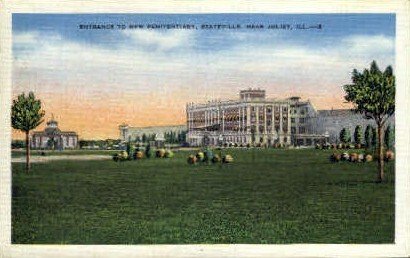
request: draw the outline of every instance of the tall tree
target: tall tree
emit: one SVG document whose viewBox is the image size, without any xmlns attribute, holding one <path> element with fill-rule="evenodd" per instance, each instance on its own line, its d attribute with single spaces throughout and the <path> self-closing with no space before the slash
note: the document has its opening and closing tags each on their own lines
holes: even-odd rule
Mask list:
<svg viewBox="0 0 410 258">
<path fill-rule="evenodd" d="M 369 125 L 367 125 L 365 131 L 365 142 L 366 148 L 370 148 L 371 147 L 372 137 L 372 127 Z"/>
<path fill-rule="evenodd" d="M 30 166 L 30 144 L 29 139 L 30 135 L 30 131 L 34 129 L 42 123 L 45 112 L 41 109 L 41 101 L 35 98 L 34 92 L 30 92 L 27 96 L 23 93 L 18 96 L 17 99 L 13 100 L 12 108 L 11 112 L 11 116 L 12 128 L 23 131 L 25 133 L 26 157 L 26 169 L 28 173 Z"/>
<path fill-rule="evenodd" d="M 394 129 L 389 125 L 388 125 L 385 131 L 385 137 L 384 135 L 385 144 L 387 149 L 392 149 L 394 144 Z"/>
<path fill-rule="evenodd" d="M 384 168 L 383 145 L 383 132 L 384 126 L 389 117 L 394 114 L 395 108 L 395 77 L 391 66 L 387 67 L 383 73 L 380 69 L 374 60 L 371 64 L 370 69 L 364 69 L 361 73 L 354 69 L 352 76 L 352 84 L 342 86 L 346 92 L 345 99 L 348 101 L 353 103 L 355 111 L 364 115 L 366 119 L 372 119 L 376 122 L 378 139 L 377 143 L 378 161 L 378 173 L 377 182 L 380 182 L 384 180 Z"/>
<path fill-rule="evenodd" d="M 363 134 L 362 127 L 359 125 L 358 124 L 355 128 L 354 135 L 354 139 L 355 143 L 359 145 L 360 144 L 362 144 L 363 140 Z"/>
</svg>

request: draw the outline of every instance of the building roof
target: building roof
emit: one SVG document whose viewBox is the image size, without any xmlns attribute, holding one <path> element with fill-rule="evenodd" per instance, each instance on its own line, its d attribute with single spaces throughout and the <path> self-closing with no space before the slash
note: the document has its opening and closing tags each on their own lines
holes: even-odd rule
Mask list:
<svg viewBox="0 0 410 258">
<path fill-rule="evenodd" d="M 47 125 L 45 129 L 42 131 L 35 131 L 34 130 L 33 135 L 44 136 L 54 136 L 63 135 L 78 136 L 76 132 L 72 131 L 61 131 L 58 127 L 58 122 L 52 118 L 52 119 L 47 122 L 46 125 Z"/>
</svg>

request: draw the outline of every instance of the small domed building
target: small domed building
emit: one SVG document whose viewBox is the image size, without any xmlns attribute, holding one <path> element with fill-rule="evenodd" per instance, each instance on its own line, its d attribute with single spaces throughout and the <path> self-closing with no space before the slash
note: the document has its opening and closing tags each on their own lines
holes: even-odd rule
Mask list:
<svg viewBox="0 0 410 258">
<path fill-rule="evenodd" d="M 46 128 L 42 131 L 37 131 L 32 133 L 31 140 L 31 149 L 50 149 L 54 150 L 75 149 L 78 147 L 78 133 L 71 131 L 61 131 L 58 127 L 58 122 L 52 119 L 47 122 Z"/>
</svg>

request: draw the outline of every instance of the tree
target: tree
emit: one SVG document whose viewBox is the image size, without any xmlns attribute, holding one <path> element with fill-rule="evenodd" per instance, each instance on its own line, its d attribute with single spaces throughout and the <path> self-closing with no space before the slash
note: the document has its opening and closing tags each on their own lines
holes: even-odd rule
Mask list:
<svg viewBox="0 0 410 258">
<path fill-rule="evenodd" d="M 387 148 L 388 149 L 392 149 L 394 144 L 394 132 L 393 128 L 389 125 L 388 125 L 385 131 L 384 140 L 385 140 L 385 144 Z"/>
<path fill-rule="evenodd" d="M 340 133 L 339 137 L 341 142 L 343 143 L 347 143 L 351 142 L 351 139 L 350 130 L 346 128 L 343 128 L 340 132 Z"/>
<path fill-rule="evenodd" d="M 354 139 L 355 143 L 359 145 L 360 144 L 362 144 L 363 140 L 363 134 L 362 127 L 359 125 L 358 124 L 355 128 L 354 135 Z"/>
<path fill-rule="evenodd" d="M 12 128 L 25 132 L 26 158 L 26 169 L 28 173 L 30 166 L 30 148 L 29 137 L 30 131 L 34 129 L 42 123 L 45 112 L 41 108 L 41 101 L 35 98 L 34 92 L 29 92 L 28 97 L 23 93 L 18 96 L 17 99 L 13 100 L 12 108 L 11 112 L 11 116 Z"/>
<path fill-rule="evenodd" d="M 395 77 L 391 66 L 387 67 L 383 73 L 374 60 L 371 64 L 370 69 L 364 69 L 362 73 L 358 72 L 355 68 L 353 71 L 352 78 L 352 84 L 344 85 L 343 88 L 346 93 L 345 100 L 353 103 L 355 111 L 364 115 L 366 119 L 371 119 L 375 121 L 377 128 L 377 135 L 378 139 L 377 143 L 378 161 L 378 173 L 377 182 L 380 182 L 384 180 L 384 168 L 383 145 L 383 129 L 386 122 L 390 116 L 394 114 L 395 108 Z"/>
<path fill-rule="evenodd" d="M 365 140 L 366 148 L 370 148 L 371 147 L 372 131 L 372 127 L 369 125 L 368 124 L 365 130 Z"/>
</svg>

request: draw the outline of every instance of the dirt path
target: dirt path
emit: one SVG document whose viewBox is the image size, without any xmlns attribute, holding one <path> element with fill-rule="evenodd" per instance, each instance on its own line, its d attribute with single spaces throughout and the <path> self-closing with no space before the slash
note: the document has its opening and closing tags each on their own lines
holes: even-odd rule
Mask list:
<svg viewBox="0 0 410 258">
<path fill-rule="evenodd" d="M 92 160 L 107 160 L 112 159 L 112 157 L 108 155 L 56 155 L 54 156 L 31 156 L 30 158 L 30 162 L 36 163 L 41 162 L 46 162 L 60 160 L 73 160 L 77 161 Z M 11 159 L 12 162 L 18 163 L 22 163 L 26 161 L 24 156 L 22 157 L 16 157 Z"/>
</svg>

